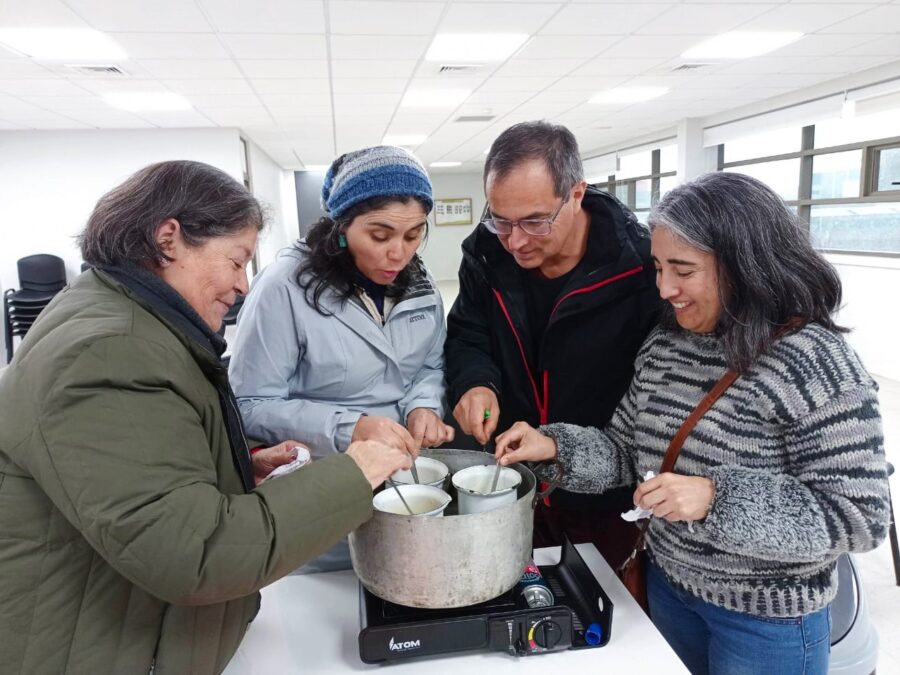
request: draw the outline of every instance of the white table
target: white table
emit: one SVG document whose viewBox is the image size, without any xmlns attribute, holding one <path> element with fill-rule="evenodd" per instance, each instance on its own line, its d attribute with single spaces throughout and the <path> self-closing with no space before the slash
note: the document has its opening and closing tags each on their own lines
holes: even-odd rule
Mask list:
<svg viewBox="0 0 900 675">
<path fill-rule="evenodd" d="M 565 673 L 650 673 L 655 675 L 687 673 L 686 669 L 592 544 L 579 544 L 577 549 L 610 598 L 614 607 L 610 642 L 604 647 L 515 658 L 501 652 L 470 652 L 422 658 L 379 666 L 362 664 L 358 655 L 358 580 L 352 571 L 286 577 L 263 590 L 261 611 L 250 627 L 239 650 L 225 671 L 225 675 L 260 675 L 304 673 L 319 675 L 386 668 L 407 673 L 445 675 L 451 671 L 454 675 L 511 673 L 515 675 Z M 557 547 L 535 550 L 536 564 L 556 564 L 561 550 Z"/>
</svg>

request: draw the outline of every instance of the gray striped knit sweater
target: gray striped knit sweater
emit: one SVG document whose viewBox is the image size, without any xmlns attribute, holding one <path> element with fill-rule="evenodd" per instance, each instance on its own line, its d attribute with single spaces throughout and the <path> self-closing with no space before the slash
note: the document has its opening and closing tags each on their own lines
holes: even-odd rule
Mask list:
<svg viewBox="0 0 900 675">
<path fill-rule="evenodd" d="M 843 337 L 814 324 L 776 342 L 707 412 L 684 443 L 675 470 L 680 474 L 707 476 L 715 482 L 715 498 L 711 513 L 690 532 L 686 523 L 652 518 L 647 537 L 649 555 L 671 581 L 703 600 L 728 609 L 770 617 L 796 616 L 816 611 L 831 601 L 836 591 L 835 559 L 841 552 L 871 550 L 885 537 L 890 517 L 882 432 L 875 384 Z M 658 329 L 650 335 L 639 353 L 631 386 L 605 431 L 559 423 L 540 428 L 558 442 L 559 460 L 567 470 L 564 488 L 586 494 L 633 483 L 649 469 L 658 472 L 670 438 L 727 368 L 716 337 Z M 546 480 L 555 472 L 546 464 L 536 470 Z"/>
</svg>

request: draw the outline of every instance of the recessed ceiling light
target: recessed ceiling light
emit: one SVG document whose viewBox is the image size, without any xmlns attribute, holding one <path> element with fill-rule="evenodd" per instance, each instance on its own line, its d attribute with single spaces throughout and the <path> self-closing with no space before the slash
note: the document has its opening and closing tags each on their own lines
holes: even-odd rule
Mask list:
<svg viewBox="0 0 900 675">
<path fill-rule="evenodd" d="M 463 163 L 459 161 L 437 161 L 429 164 L 429 167 L 434 168 L 448 168 L 460 166 Z"/>
<path fill-rule="evenodd" d="M 172 111 L 189 110 L 193 107 L 185 97 L 171 92 L 114 92 L 103 94 L 103 98 L 110 106 L 132 112 Z"/>
<path fill-rule="evenodd" d="M 773 51 L 798 40 L 805 35 L 801 32 L 776 31 L 772 32 L 758 31 L 735 31 L 725 33 L 711 38 L 700 43 L 681 54 L 681 58 L 690 59 L 717 58 L 722 59 L 739 59 L 762 55 Z"/>
<path fill-rule="evenodd" d="M 521 47 L 529 38 L 529 34 L 519 33 L 443 33 L 435 36 L 425 56 L 426 61 L 479 62 L 493 62 L 504 61 Z"/>
<path fill-rule="evenodd" d="M 383 137 L 382 144 L 387 145 L 410 147 L 414 147 L 423 144 L 427 138 L 427 135 L 423 134 L 388 134 Z"/>
<path fill-rule="evenodd" d="M 460 105 L 470 95 L 471 90 L 467 89 L 451 88 L 443 88 L 441 89 L 416 89 L 407 91 L 401 102 L 401 106 L 406 107 L 431 108 L 438 108 L 449 107 L 454 108 Z"/>
<path fill-rule="evenodd" d="M 651 86 L 644 87 L 619 87 L 595 94 L 588 103 L 597 104 L 630 103 L 642 102 L 657 98 L 667 93 L 669 89 L 665 87 Z"/>
<path fill-rule="evenodd" d="M 306 164 L 302 170 L 302 171 L 318 173 L 325 173 L 330 167 L 330 165 L 324 164 Z"/>
<path fill-rule="evenodd" d="M 0 29 L 0 42 L 10 48 L 27 56 L 38 59 L 55 60 L 107 60 L 126 59 L 127 55 L 123 48 L 105 34 L 96 30 L 85 28 L 44 28 L 9 27 Z"/>
</svg>

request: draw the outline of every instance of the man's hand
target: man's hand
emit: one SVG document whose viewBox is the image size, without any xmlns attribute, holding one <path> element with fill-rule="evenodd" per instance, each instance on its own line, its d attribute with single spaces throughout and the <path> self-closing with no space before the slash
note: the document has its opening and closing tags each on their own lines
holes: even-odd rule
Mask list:
<svg viewBox="0 0 900 675">
<path fill-rule="evenodd" d="M 499 404 L 495 393 L 488 387 L 478 386 L 469 390 L 462 396 L 454 409 L 453 414 L 461 429 L 464 433 L 474 436 L 480 444 L 486 445 L 496 430 L 500 415 Z"/>
<path fill-rule="evenodd" d="M 455 433 L 453 428 L 443 423 L 435 411 L 427 408 L 416 408 L 410 412 L 407 418 L 407 429 L 419 447 L 434 447 L 453 440 Z"/>
<path fill-rule="evenodd" d="M 418 456 L 419 446 L 404 426 L 387 417 L 362 415 L 355 426 L 350 442 L 373 440 L 408 452 L 414 457 Z"/>
<path fill-rule="evenodd" d="M 664 518 L 669 521 L 701 521 L 707 516 L 715 494 L 715 486 L 711 479 L 703 477 L 681 475 L 669 472 L 665 472 L 640 484 L 633 495 L 634 504 L 652 512 L 654 516 Z"/>
</svg>

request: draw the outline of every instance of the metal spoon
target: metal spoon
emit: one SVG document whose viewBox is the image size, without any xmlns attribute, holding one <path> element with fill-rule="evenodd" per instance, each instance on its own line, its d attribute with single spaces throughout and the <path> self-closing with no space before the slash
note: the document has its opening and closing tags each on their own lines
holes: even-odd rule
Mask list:
<svg viewBox="0 0 900 675">
<path fill-rule="evenodd" d="M 499 462 L 499 457 L 497 460 L 496 467 L 491 485 L 490 492 L 488 493 L 492 493 L 496 491 L 498 480 L 500 474 L 501 466 Z"/>
<path fill-rule="evenodd" d="M 409 506 L 402 494 L 397 485 L 392 479 L 388 478 L 387 481 L 393 488 L 396 492 L 404 506 L 410 515 L 416 515 Z"/>
<path fill-rule="evenodd" d="M 411 473 L 415 483 L 418 484 L 420 483 L 419 477 L 416 465 L 416 458 L 409 452 L 412 462 L 411 469 Z"/>
</svg>

